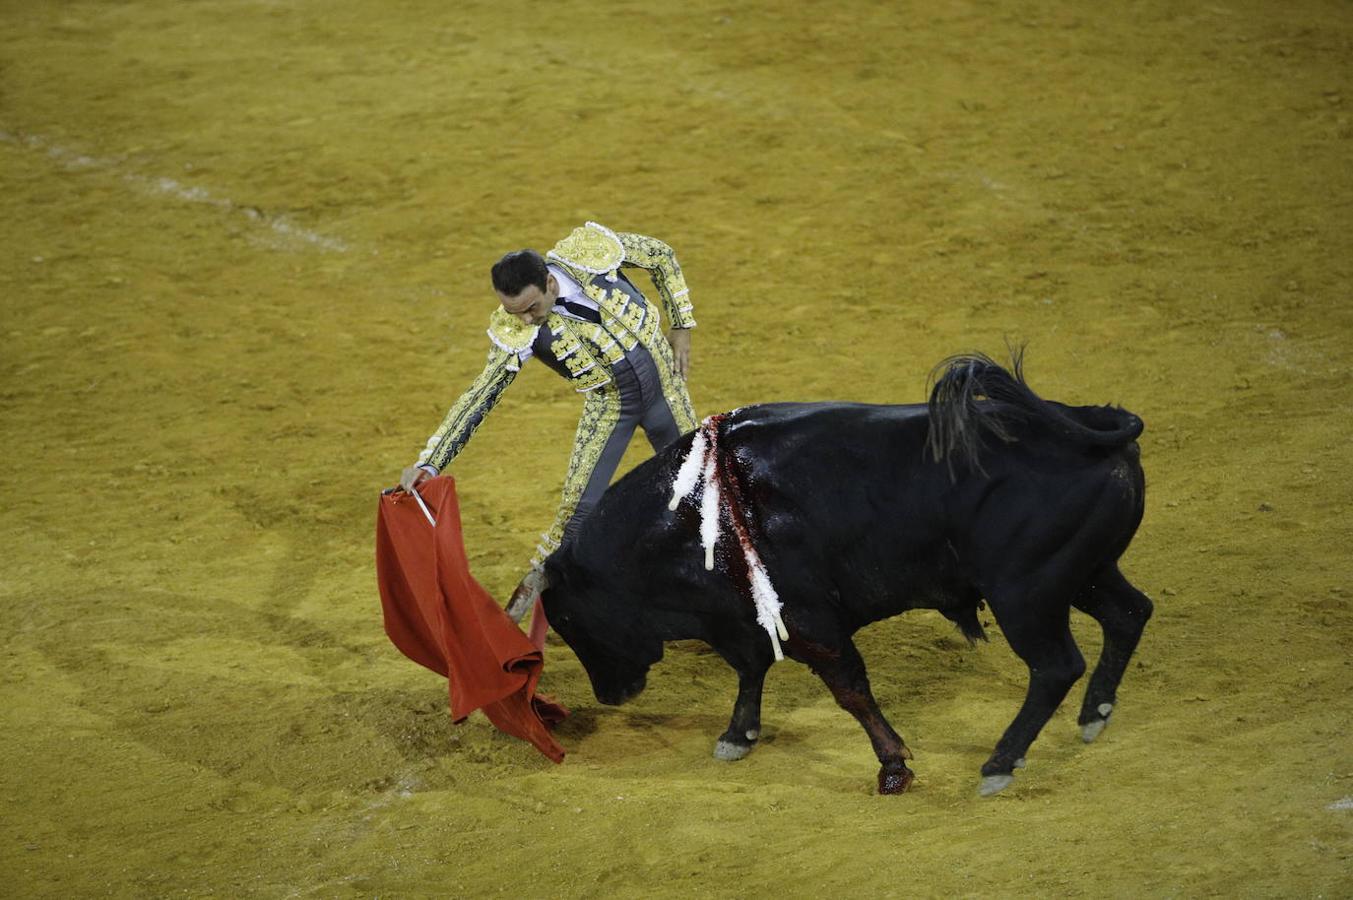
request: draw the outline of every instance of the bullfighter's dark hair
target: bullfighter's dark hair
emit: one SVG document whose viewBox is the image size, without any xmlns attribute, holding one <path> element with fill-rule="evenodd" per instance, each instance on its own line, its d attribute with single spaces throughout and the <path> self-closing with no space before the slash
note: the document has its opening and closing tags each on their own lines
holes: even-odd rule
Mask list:
<svg viewBox="0 0 1353 900">
<path fill-rule="evenodd" d="M 524 249 L 506 254 L 493 265 L 491 272 L 493 285 L 496 291 L 509 297 L 515 297 L 530 286 L 534 286 L 543 292 L 546 288 L 548 272 L 544 258 L 536 250 Z"/>
</svg>

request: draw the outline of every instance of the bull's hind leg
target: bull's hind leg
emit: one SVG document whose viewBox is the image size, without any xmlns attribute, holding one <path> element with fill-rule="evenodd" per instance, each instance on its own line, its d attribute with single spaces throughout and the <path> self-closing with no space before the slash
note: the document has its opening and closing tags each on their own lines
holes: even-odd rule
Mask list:
<svg viewBox="0 0 1353 900">
<path fill-rule="evenodd" d="M 742 759 L 750 753 L 760 734 L 760 718 L 763 686 L 766 673 L 773 662 L 773 656 L 768 643 L 760 634 L 757 640 L 732 645 L 737 649 L 715 648 L 738 673 L 739 689 L 728 728 L 717 740 L 714 750 L 714 758 L 729 761 Z"/>
<path fill-rule="evenodd" d="M 872 694 L 863 661 L 852 641 L 845 639 L 839 655 L 829 658 L 813 658 L 806 660 L 815 673 L 823 680 L 840 706 L 852 714 L 867 732 L 881 766 L 878 776 L 878 789 L 881 794 L 901 793 L 909 787 L 914 777 L 903 761 L 912 758 L 911 752 L 881 713 Z"/>
<path fill-rule="evenodd" d="M 1097 620 L 1102 627 L 1104 638 L 1103 649 L 1086 691 L 1078 721 L 1084 742 L 1092 742 L 1107 724 L 1116 702 L 1116 692 L 1153 610 L 1152 601 L 1127 581 L 1116 566 L 1110 566 L 1098 573 L 1090 586 L 1073 604 Z"/>
<path fill-rule="evenodd" d="M 1012 649 L 1029 667 L 1030 679 L 1024 704 L 998 743 L 992 755 L 981 769 L 983 778 L 978 791 L 984 796 L 994 794 L 1012 783 L 1014 769 L 1023 767 L 1025 756 L 1030 746 L 1075 682 L 1085 672 L 1085 662 L 1069 630 L 1069 607 L 1038 612 L 1025 596 L 1012 602 L 991 598 L 991 607 Z"/>
</svg>

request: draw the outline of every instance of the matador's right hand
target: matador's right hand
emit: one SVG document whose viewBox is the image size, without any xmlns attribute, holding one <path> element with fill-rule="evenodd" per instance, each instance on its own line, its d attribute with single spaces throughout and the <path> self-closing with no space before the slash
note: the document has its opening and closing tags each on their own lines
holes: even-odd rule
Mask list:
<svg viewBox="0 0 1353 900">
<path fill-rule="evenodd" d="M 506 607 L 506 614 L 515 622 L 519 622 L 534 605 L 536 600 L 548 585 L 544 572 L 540 569 L 532 567 L 520 582 L 514 591 Z"/>
<path fill-rule="evenodd" d="M 434 477 L 429 470 L 418 465 L 413 465 L 404 469 L 401 475 L 398 487 L 395 489 L 411 493 L 415 490 L 416 486 Z"/>
</svg>

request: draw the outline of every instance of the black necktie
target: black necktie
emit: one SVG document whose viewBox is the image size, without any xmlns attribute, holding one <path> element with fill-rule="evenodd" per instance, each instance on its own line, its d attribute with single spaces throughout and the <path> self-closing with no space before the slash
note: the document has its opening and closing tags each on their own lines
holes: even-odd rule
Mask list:
<svg viewBox="0 0 1353 900">
<path fill-rule="evenodd" d="M 580 303 L 561 299 L 558 301 L 567 311 L 578 318 L 595 323 L 600 323 L 600 315 L 598 311 Z"/>
</svg>

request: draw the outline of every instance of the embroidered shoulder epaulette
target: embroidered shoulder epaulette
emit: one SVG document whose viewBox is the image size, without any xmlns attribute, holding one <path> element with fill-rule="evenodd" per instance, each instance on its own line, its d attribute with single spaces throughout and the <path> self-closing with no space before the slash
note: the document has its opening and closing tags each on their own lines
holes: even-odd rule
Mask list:
<svg viewBox="0 0 1353 900">
<path fill-rule="evenodd" d="M 588 221 L 584 226 L 576 228 L 547 253 L 547 257 L 570 268 L 595 275 L 613 273 L 625 261 L 625 251 L 620 238 L 611 230 L 595 222 Z"/>
<path fill-rule="evenodd" d="M 517 317 L 508 312 L 500 306 L 492 312 L 487 332 L 490 339 L 498 347 L 510 353 L 518 354 L 529 349 L 535 340 L 539 326 L 530 326 Z"/>
</svg>

